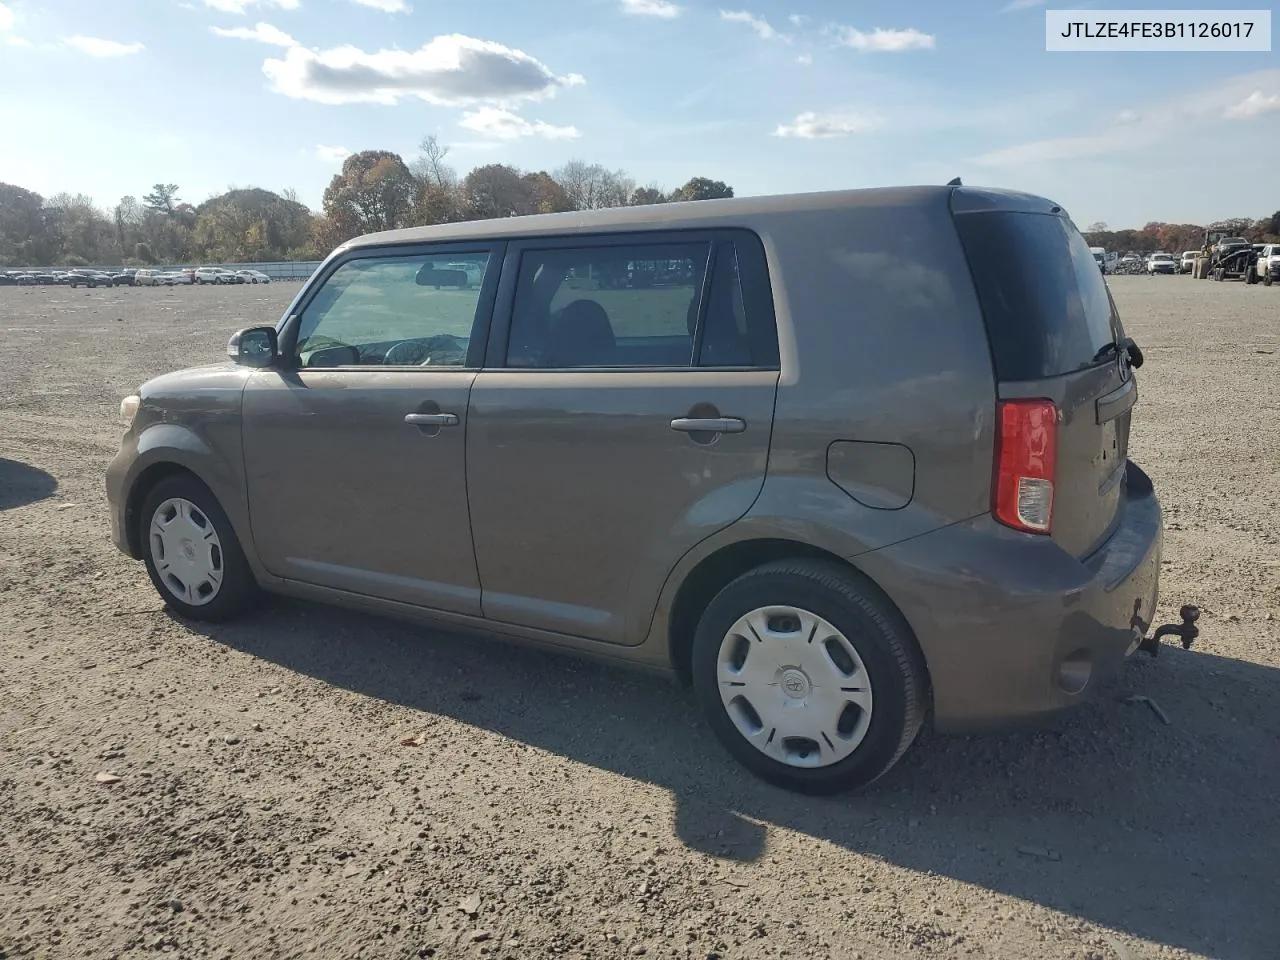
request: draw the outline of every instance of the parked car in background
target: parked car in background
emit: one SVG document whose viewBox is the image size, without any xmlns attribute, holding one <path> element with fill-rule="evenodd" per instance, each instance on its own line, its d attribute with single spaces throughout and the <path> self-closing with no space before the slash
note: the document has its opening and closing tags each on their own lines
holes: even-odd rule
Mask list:
<svg viewBox="0 0 1280 960">
<path fill-rule="evenodd" d="M 36 281 L 34 276 L 32 273 L 25 271 L 20 271 L 14 275 L 17 285 L 35 285 Z"/>
<path fill-rule="evenodd" d="M 243 282 L 234 272 L 222 267 L 199 267 L 194 272 L 194 282 L 198 284 L 225 284 Z"/>
<path fill-rule="evenodd" d="M 161 272 L 157 270 L 148 268 L 140 269 L 135 272 L 133 281 L 135 286 L 156 286 L 156 279 Z"/>
<path fill-rule="evenodd" d="M 1190 250 L 1182 252 L 1179 264 L 1179 273 L 1188 274 L 1193 272 L 1195 261 L 1200 255 L 1200 250 Z"/>
<path fill-rule="evenodd" d="M 161 274 L 165 281 L 166 285 L 192 285 L 195 281 L 192 271 L 171 271 Z"/>
<path fill-rule="evenodd" d="M 4 272 L 0 272 L 0 286 L 10 286 L 17 285 L 18 282 L 16 273 L 6 271 Z"/>
<path fill-rule="evenodd" d="M 1104 274 L 1108 272 L 1108 266 L 1107 251 L 1102 247 L 1089 247 L 1090 251 L 1101 272 Z"/>
<path fill-rule="evenodd" d="M 134 278 L 136 274 L 136 269 L 130 268 L 126 268 L 112 273 L 113 282 L 118 286 L 132 286 L 134 283 Z"/>
<path fill-rule="evenodd" d="M 1280 243 L 1264 244 L 1257 260 L 1256 268 L 1258 276 L 1265 285 L 1269 286 L 1280 281 Z"/>
<path fill-rule="evenodd" d="M 85 269 L 77 269 L 68 272 L 68 276 L 65 282 L 68 286 L 75 287 L 86 286 L 90 288 L 114 286 L 114 281 L 111 275 L 101 271 Z"/>
<path fill-rule="evenodd" d="M 255 284 L 260 283 L 271 283 L 271 277 L 260 271 L 249 269 L 236 271 L 237 276 L 241 278 L 242 282 Z"/>
<path fill-rule="evenodd" d="M 183 618 L 221 621 L 247 609 L 261 589 L 501 633 L 507 638 L 630 662 L 689 682 L 712 732 L 753 773 L 789 788 L 823 794 L 872 782 L 902 758 L 925 724 L 964 730 L 1044 716 L 1076 705 L 1116 673 L 1143 640 L 1156 612 L 1163 523 L 1152 479 L 1126 455 L 1141 351 L 1126 333 L 1085 239 L 1059 205 L 1027 194 L 955 186 L 704 201 L 653 212 L 627 208 L 399 230 L 347 242 L 317 271 L 276 326 L 243 329 L 228 341 L 230 363 L 153 378 L 120 404 L 126 430 L 105 477 L 113 542 L 141 562 L 163 602 Z M 929 250 L 930 296 L 905 297 L 896 271 L 829 268 L 832 236 L 873 262 L 912 264 Z M 628 274 L 667 278 L 604 289 L 581 278 Z M 832 309 L 877 317 L 852 337 Z M 482 282 L 461 291 L 471 269 Z"/>
<path fill-rule="evenodd" d="M 1147 263 L 1147 270 L 1150 275 L 1163 274 L 1174 274 L 1178 272 L 1179 266 L 1171 253 L 1158 252 L 1151 255 Z"/>
</svg>

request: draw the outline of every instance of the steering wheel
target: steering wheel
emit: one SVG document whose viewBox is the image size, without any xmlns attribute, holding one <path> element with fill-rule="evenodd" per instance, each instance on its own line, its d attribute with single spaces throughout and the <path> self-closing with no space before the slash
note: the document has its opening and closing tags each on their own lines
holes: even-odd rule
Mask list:
<svg viewBox="0 0 1280 960">
<path fill-rule="evenodd" d="M 383 358 L 383 365 L 396 365 L 400 366 L 419 365 L 430 361 L 428 344 L 421 340 L 411 340 L 399 341 L 389 348 Z"/>
<path fill-rule="evenodd" d="M 383 361 L 384 365 L 430 365 L 435 357 L 452 353 L 465 353 L 460 340 L 452 335 L 442 334 L 423 339 L 405 340 L 395 344 L 384 355 Z"/>
</svg>

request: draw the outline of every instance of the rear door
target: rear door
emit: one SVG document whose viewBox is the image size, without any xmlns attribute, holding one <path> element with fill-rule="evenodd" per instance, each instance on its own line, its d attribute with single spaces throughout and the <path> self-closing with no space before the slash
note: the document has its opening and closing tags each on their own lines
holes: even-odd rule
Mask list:
<svg viewBox="0 0 1280 960">
<path fill-rule="evenodd" d="M 1082 235 L 1063 212 L 1046 204 L 1044 213 L 1025 210 L 964 210 L 962 202 L 955 204 L 955 222 L 969 261 L 987 327 L 1000 399 L 1045 398 L 1054 401 L 1059 410 L 1057 458 L 1051 535 L 1064 549 L 1076 556 L 1088 555 L 1105 540 L 1113 528 L 1122 500 L 1132 408 L 1138 393 L 1126 353 L 1110 347 L 1125 335 L 1113 299 Z"/>
<path fill-rule="evenodd" d="M 509 245 L 487 361 L 471 389 L 467 438 L 467 481 L 484 615 L 493 620 L 606 642 L 636 644 L 644 637 L 663 582 L 680 557 L 697 542 L 745 515 L 764 483 L 778 376 L 778 348 L 762 247 L 753 233 L 697 231 L 514 242 Z"/>
</svg>

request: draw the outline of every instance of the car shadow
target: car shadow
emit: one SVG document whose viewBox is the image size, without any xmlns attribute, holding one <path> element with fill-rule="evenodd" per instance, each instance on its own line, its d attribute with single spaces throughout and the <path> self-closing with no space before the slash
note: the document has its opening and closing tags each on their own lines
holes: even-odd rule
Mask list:
<svg viewBox="0 0 1280 960">
<path fill-rule="evenodd" d="M 468 636 L 454 635 L 293 601 L 276 601 L 246 620 L 222 625 L 186 624 L 220 643 L 347 690 L 476 726 L 592 766 L 668 789 L 674 797 L 676 834 L 686 846 L 715 857 L 748 862 L 762 857 L 770 829 L 795 831 L 911 870 L 945 876 L 1025 900 L 1149 941 L 1226 958 L 1274 957 L 1280 935 L 1280 820 L 1275 799 L 1280 792 L 1280 670 L 1166 645 L 1158 660 L 1136 660 L 1086 707 L 1045 729 L 986 737 L 927 737 L 888 775 L 864 792 L 833 798 L 810 798 L 779 790 L 753 779 L 719 748 L 686 692 L 662 679 Z M 1126 701 L 1129 693 L 1145 694 L 1158 704 Z"/>
<path fill-rule="evenodd" d="M 52 496 L 57 488 L 57 481 L 52 475 L 40 469 L 24 463 L 0 457 L 0 510 L 7 510 L 26 505 Z"/>
</svg>

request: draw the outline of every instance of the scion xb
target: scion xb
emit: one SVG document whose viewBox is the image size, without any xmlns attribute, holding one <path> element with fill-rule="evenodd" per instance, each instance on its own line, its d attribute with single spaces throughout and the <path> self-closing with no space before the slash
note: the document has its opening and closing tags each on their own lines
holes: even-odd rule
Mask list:
<svg viewBox="0 0 1280 960">
<path fill-rule="evenodd" d="M 1080 702 L 1149 640 L 1162 552 L 1162 515 L 1150 477 L 1127 456 L 1141 352 L 1128 336 L 1086 241 L 1060 206 L 1034 195 L 950 185 L 694 202 L 414 228 L 359 237 L 335 249 L 276 324 L 232 335 L 226 362 L 159 376 L 121 403 L 128 430 L 106 476 L 114 543 L 144 565 L 163 601 L 183 617 L 216 620 L 242 613 L 262 591 L 345 605 L 649 668 L 686 682 L 725 748 L 757 775 L 797 791 L 830 792 L 870 783 L 902 757 L 926 722 L 942 730 L 975 730 L 1053 715 Z"/>
</svg>

